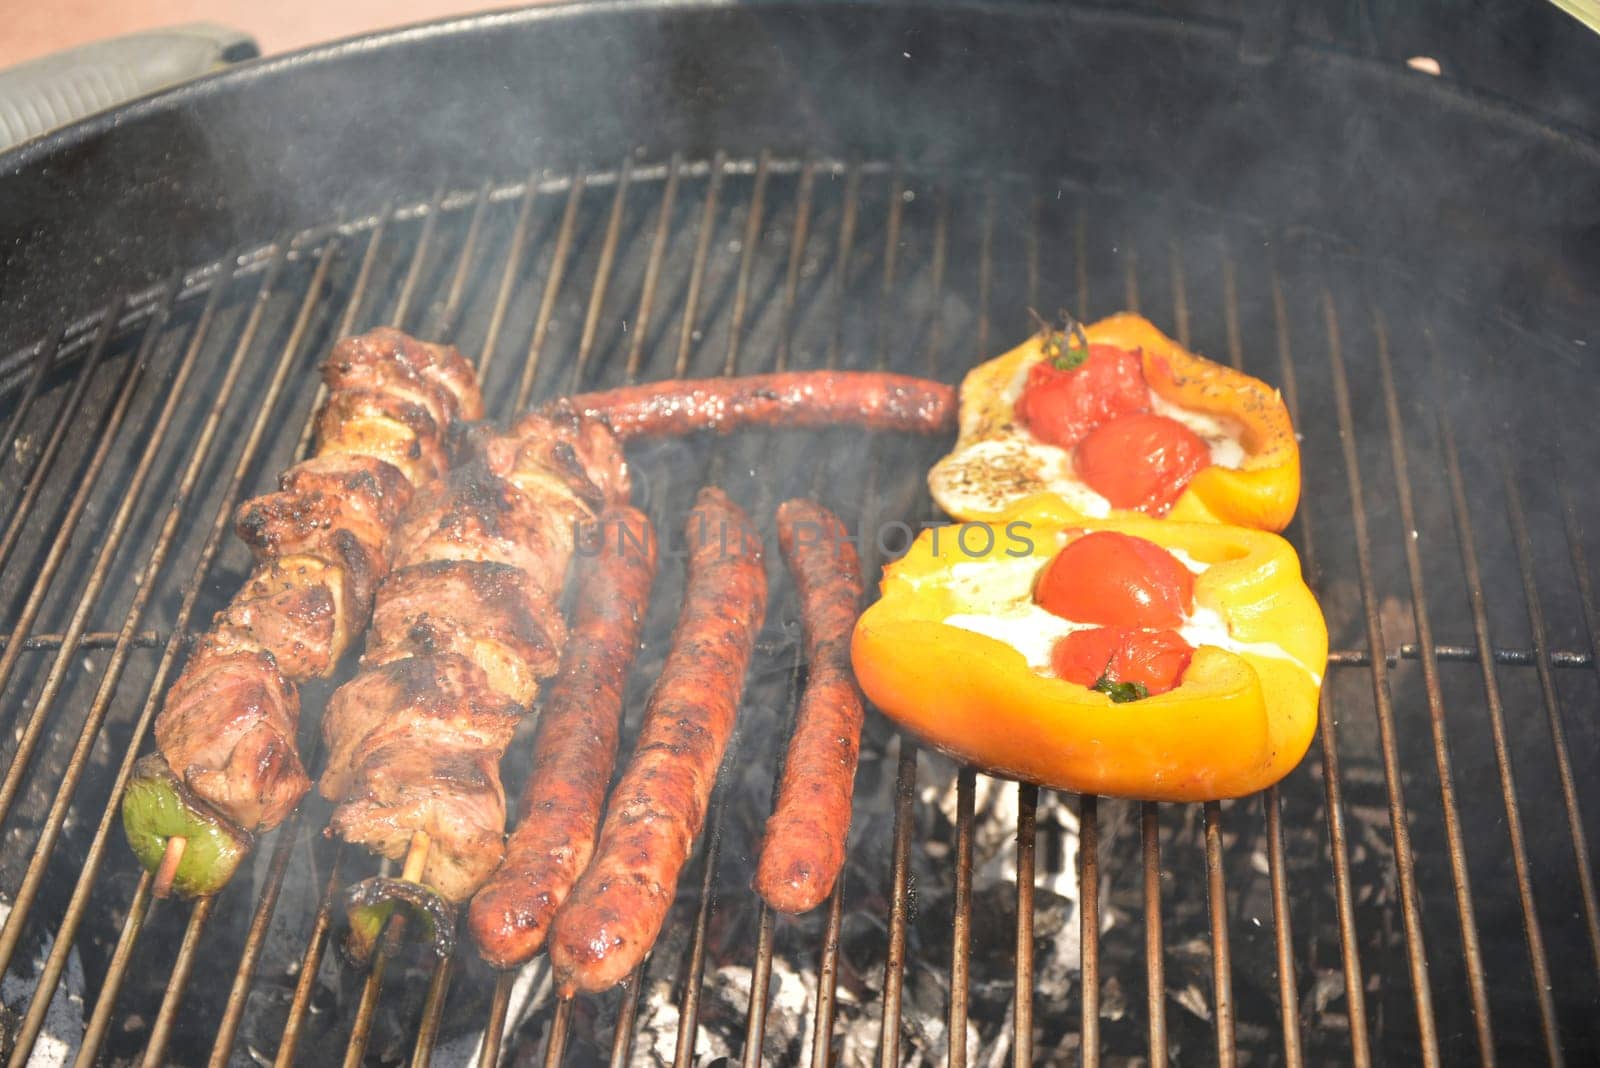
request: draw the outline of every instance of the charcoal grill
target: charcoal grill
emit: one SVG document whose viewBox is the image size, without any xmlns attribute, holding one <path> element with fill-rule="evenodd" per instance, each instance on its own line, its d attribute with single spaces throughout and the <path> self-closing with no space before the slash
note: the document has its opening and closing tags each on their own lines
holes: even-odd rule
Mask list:
<svg viewBox="0 0 1600 1068">
<path fill-rule="evenodd" d="M 0 806 L 6 1056 L 116 1063 L 1071 1063 L 1584 1063 L 1600 1051 L 1600 926 L 1590 849 L 1600 795 L 1600 622 L 1588 559 L 1596 552 L 1594 306 L 1600 153 L 1586 138 L 1376 61 L 1297 44 L 1278 22 L 1189 22 L 1087 9 L 659 6 L 624 13 L 604 6 L 469 20 L 258 65 L 92 121 L 4 160 L 0 204 L 22 238 L 5 252 L 0 477 L 10 499 L 0 549 L 4 626 Z M 335 337 L 384 322 L 456 343 L 477 359 L 500 419 L 541 397 L 627 381 L 828 365 L 955 376 L 1029 330 L 1029 308 L 1092 316 L 1128 307 L 1194 347 L 1280 385 L 1304 440 L 1306 493 L 1290 535 L 1325 608 L 1333 643 L 1314 750 L 1282 786 L 1237 802 L 1182 807 L 1064 796 L 958 769 L 871 718 L 864 741 L 849 866 L 828 906 L 803 919 L 774 918 L 747 888 L 781 747 L 803 674 L 793 589 L 781 571 L 737 737 L 667 930 L 639 976 L 607 996 L 555 1003 L 542 964 L 500 979 L 465 953 L 436 967 L 403 954 L 369 977 L 348 974 L 329 953 L 331 892 L 375 870 L 371 857 L 320 839 L 327 807 L 311 799 L 223 894 L 195 905 L 158 901 L 122 842 L 114 802 L 193 633 L 248 570 L 228 516 L 307 446 L 317 364 Z M 765 522 L 786 496 L 815 492 L 861 533 L 869 573 L 898 547 L 881 525 L 935 519 L 921 479 L 945 444 L 837 431 L 659 443 L 633 451 L 643 501 L 661 530 L 676 530 L 700 482 L 715 479 Z M 670 639 L 682 569 L 666 567 L 632 688 L 629 729 Z M 1096 85 L 1047 59 L 1137 56 L 1163 73 L 1142 89 Z M 1380 160 L 1398 176 L 1389 191 L 1367 189 L 1328 160 Z M 1225 100 L 1235 117 L 1195 134 L 1181 113 Z M 1232 185 L 1206 170 L 1248 148 L 1249 169 Z M 1428 211 L 1416 209 L 1422 167 L 1438 172 Z M 1013 56 L 1011 71 L 971 66 L 972 56 Z M 524 738 L 507 764 L 513 789 L 527 763 Z M 307 690 L 308 724 L 328 691 Z"/>
</svg>

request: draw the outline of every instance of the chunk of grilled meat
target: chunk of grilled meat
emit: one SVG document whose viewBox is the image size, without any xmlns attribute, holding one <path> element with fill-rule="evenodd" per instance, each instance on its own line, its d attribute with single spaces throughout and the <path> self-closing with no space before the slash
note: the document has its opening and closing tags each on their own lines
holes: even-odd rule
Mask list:
<svg viewBox="0 0 1600 1068">
<path fill-rule="evenodd" d="M 324 716 L 323 731 L 329 742 L 329 761 L 318 786 L 325 797 L 347 799 L 334 811 L 329 830 L 389 857 L 403 856 L 415 831 L 428 831 L 432 842 L 423 878 L 449 900 L 466 898 L 500 861 L 506 801 L 497 765 L 520 720 L 521 707 L 493 690 L 485 673 L 469 659 L 452 653 L 401 659 L 365 671 L 337 691 Z"/>
<path fill-rule="evenodd" d="M 629 491 L 621 449 L 603 425 L 559 407 L 522 420 L 505 436 L 485 434 L 469 444 L 475 458 L 458 466 L 444 488 L 413 500 L 396 534 L 394 570 L 379 588 L 362 673 L 335 693 L 322 723 L 330 757 L 318 789 L 337 805 L 328 831 L 398 860 L 419 830 L 431 838 L 422 880 L 452 902 L 466 899 L 495 870 L 502 858 L 506 808 L 498 765 L 523 709 L 534 700 L 540 682 L 555 671 L 567 636 L 558 601 L 580 528 Z"/>
<path fill-rule="evenodd" d="M 192 792 L 244 829 L 268 829 L 286 817 L 310 785 L 297 752 L 298 701 L 293 683 L 330 674 L 368 619 L 377 583 L 389 569 L 391 533 L 413 495 L 430 491 L 444 465 L 444 437 L 452 422 L 482 417 L 482 403 L 471 366 L 452 348 L 418 342 L 395 330 L 382 329 L 338 342 L 323 371 L 330 393 L 318 419 L 314 456 L 283 473 L 278 490 L 247 502 L 238 510 L 235 529 L 256 555 L 257 567 L 230 604 L 219 615 L 169 695 L 154 728 L 159 751 Z"/>
<path fill-rule="evenodd" d="M 299 711 L 298 694 L 269 653 L 221 646 L 211 638 L 203 639 L 181 676 L 168 693 L 165 706 L 154 727 L 158 747 L 192 792 L 244 828 L 276 825 L 293 809 L 310 785 L 297 754 L 295 734 Z"/>
</svg>

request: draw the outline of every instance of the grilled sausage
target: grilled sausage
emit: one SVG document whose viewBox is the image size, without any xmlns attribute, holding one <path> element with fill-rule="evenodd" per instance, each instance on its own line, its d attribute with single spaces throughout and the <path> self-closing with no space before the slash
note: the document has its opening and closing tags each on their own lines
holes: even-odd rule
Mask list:
<svg viewBox="0 0 1600 1068">
<path fill-rule="evenodd" d="M 721 760 L 733 728 L 753 644 L 765 613 L 766 579 L 758 535 L 748 517 L 717 488 L 703 488 L 688 524 L 689 564 L 688 587 L 673 644 L 647 708 L 635 752 L 613 795 L 594 859 L 555 918 L 548 946 L 558 988 L 565 997 L 579 990 L 600 991 L 615 985 L 640 963 L 656 939 L 672 904 L 679 875 L 702 825 Z"/>
<path fill-rule="evenodd" d="M 533 767 L 519 806 L 518 827 L 509 839 L 503 864 L 472 901 L 468 923 L 484 960 L 498 968 L 511 968 L 526 961 L 542 948 L 552 919 L 592 857 L 607 788 L 611 782 L 623 709 L 624 684 L 637 651 L 656 567 L 656 547 L 648 517 L 634 509 L 620 505 L 602 515 L 594 555 L 579 558 L 576 616 L 558 674 L 548 690 L 533 747 Z"/>
<path fill-rule="evenodd" d="M 845 424 L 934 435 L 954 428 L 957 411 L 956 388 L 929 379 L 879 372 L 809 371 L 695 380 L 671 380 L 578 395 L 570 401 L 580 412 L 604 418 L 620 439 L 682 435 L 704 431 L 723 433 L 754 425 L 802 428 Z"/>
<path fill-rule="evenodd" d="M 755 889 L 776 911 L 802 913 L 819 905 L 830 894 L 844 860 L 863 717 L 863 700 L 851 670 L 850 643 L 864 590 L 859 559 L 844 526 L 833 513 L 813 501 L 798 499 L 785 502 L 778 511 L 780 548 L 801 594 L 808 676 L 754 880 Z"/>
</svg>

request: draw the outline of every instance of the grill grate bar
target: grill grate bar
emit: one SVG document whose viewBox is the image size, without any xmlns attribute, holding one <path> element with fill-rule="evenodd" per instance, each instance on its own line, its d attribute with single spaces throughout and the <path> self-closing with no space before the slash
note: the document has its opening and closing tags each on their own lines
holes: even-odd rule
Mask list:
<svg viewBox="0 0 1600 1068">
<path fill-rule="evenodd" d="M 555 1068 L 561 1062 L 575 999 L 558 999 L 552 1022 L 544 1062 L 546 1068 Z"/>
<path fill-rule="evenodd" d="M 808 239 L 813 200 L 816 165 L 808 160 L 801 171 L 795 196 L 795 214 L 786 269 L 780 322 L 777 329 L 777 347 L 775 371 L 787 371 L 793 332 L 793 320 L 800 274 Z"/>
<path fill-rule="evenodd" d="M 726 155 L 719 151 L 713 160 L 707 183 L 680 330 L 675 367 L 675 377 L 684 377 L 687 372 L 692 345 L 696 338 L 698 309 L 715 222 L 726 165 Z"/>
<path fill-rule="evenodd" d="M 742 244 L 742 255 L 733 300 L 727 350 L 724 365 L 724 375 L 733 375 L 737 366 L 751 277 L 755 261 L 755 251 L 760 242 L 765 195 L 767 186 L 770 160 L 769 153 L 763 149 L 759 157 L 750 206 L 747 212 Z"/>
<path fill-rule="evenodd" d="M 556 299 L 561 289 L 571 252 L 579 208 L 586 187 L 584 171 L 580 170 L 573 175 L 564 212 L 547 275 L 532 335 L 516 393 L 515 411 L 519 412 L 527 407 L 543 354 Z"/>
<path fill-rule="evenodd" d="M 192 910 L 155 1020 L 141 1064 L 145 1068 L 163 1068 L 166 1053 L 181 1005 L 198 953 L 200 942 L 216 900 L 216 895 L 199 899 Z"/>
<path fill-rule="evenodd" d="M 1168 254 L 1173 303 L 1175 335 L 1180 344 L 1186 348 L 1191 348 L 1190 322 L 1187 283 L 1180 246 L 1176 238 L 1170 238 L 1168 245 Z"/>
<path fill-rule="evenodd" d="M 1165 990 L 1165 976 L 1159 831 L 1159 805 L 1154 802 L 1141 802 L 1140 807 L 1140 834 L 1143 865 L 1143 899 L 1146 984 L 1148 1023 L 1148 1052 L 1152 1068 L 1165 1068 L 1168 1054 Z"/>
<path fill-rule="evenodd" d="M 1374 656 L 1370 664 L 1393 845 L 1397 869 L 1409 970 L 1418 1022 L 1421 1059 L 1426 1066 L 1439 1064 L 1437 1021 L 1434 1012 L 1402 780 L 1386 661 Z M 1322 296 L 1328 351 L 1355 534 L 1358 574 L 1369 649 L 1383 648 L 1383 631 L 1373 573 L 1371 542 L 1355 439 L 1348 382 L 1336 309 L 1331 293 L 1324 288 Z"/>
<path fill-rule="evenodd" d="M 242 1017 L 255 971 L 276 906 L 287 866 L 302 818 L 298 808 L 277 835 L 267 876 L 241 954 L 222 1018 L 218 1026 L 209 1062 L 211 1068 L 221 1068 L 227 1064 Z"/>
<path fill-rule="evenodd" d="M 1033 950 L 1036 819 L 1039 787 L 1022 783 L 1019 788 L 1016 841 L 1017 924 L 1015 958 L 1015 989 L 1013 1019 L 1013 1064 L 1018 1068 L 1027 1068 L 1033 1061 Z"/>
<path fill-rule="evenodd" d="M 510 995 L 517 973 L 507 971 L 500 974 L 497 978 L 490 1004 L 490 1012 L 485 1024 L 484 1035 L 477 1062 L 479 1068 L 493 1068 L 497 1065 L 508 1012 Z"/>
<path fill-rule="evenodd" d="M 1264 792 L 1263 799 L 1278 978 L 1279 1014 L 1284 1050 L 1284 1062 L 1288 1068 L 1299 1068 L 1303 1063 L 1299 1016 L 1299 1001 L 1289 903 L 1289 895 L 1279 793 L 1279 787 L 1275 784 Z"/>
<path fill-rule="evenodd" d="M 950 971 L 950 993 L 947 1064 L 955 1068 L 964 1068 L 967 1064 L 967 1035 L 970 973 L 971 929 L 971 906 L 975 772 L 965 765 L 957 773 L 956 865 L 952 930 L 952 961 Z"/>
<path fill-rule="evenodd" d="M 502 273 L 477 364 L 480 381 L 486 381 L 499 345 L 499 341 L 527 244 L 535 203 L 539 190 L 535 172 L 530 172 L 521 199 L 516 222 L 508 244 L 507 260 Z"/>
<path fill-rule="evenodd" d="M 752 969 L 751 994 L 748 1005 L 745 1044 L 741 1061 L 743 1068 L 757 1068 L 762 1062 L 763 1046 L 770 993 L 770 983 L 774 945 L 775 912 L 763 901 L 759 905 L 757 945 Z"/>
<path fill-rule="evenodd" d="M 1455 789 L 1446 728 L 1443 692 L 1423 577 L 1418 538 L 1402 537 L 1425 686 L 1448 852 L 1480 1059 L 1487 1066 L 1495 1062 L 1491 1015 Z M 1415 532 L 1418 526 L 1389 348 L 1387 326 L 1380 311 L 1375 318 L 1376 344 L 1402 530 Z"/>
<path fill-rule="evenodd" d="M 831 1042 L 836 1004 L 835 998 L 842 923 L 842 904 L 845 874 L 841 872 L 829 900 L 829 910 L 820 955 L 821 960 L 818 973 L 818 1002 L 813 1031 L 811 1068 L 827 1068 L 831 1061 Z"/>
<path fill-rule="evenodd" d="M 408 317 L 425 260 L 424 254 L 413 256 L 395 304 L 392 320 L 395 325 L 403 327 Z M 424 250 L 430 247 L 436 232 L 446 192 L 442 187 L 437 190 L 432 202 L 423 215 L 423 222 L 417 241 L 417 248 Z"/>
<path fill-rule="evenodd" d="M 1322 689 L 1318 703 L 1318 740 L 1321 752 L 1330 853 L 1332 858 L 1341 958 L 1348 1015 L 1352 1062 L 1359 1068 L 1368 1068 L 1371 1062 L 1364 988 L 1356 931 L 1343 798 L 1343 787 L 1334 721 L 1327 688 Z M 1275 256 L 1268 258 L 1282 394 L 1294 425 L 1302 426 L 1295 363 L 1291 347 L 1286 299 Z M 1319 574 L 1311 524 L 1305 510 L 1298 511 L 1297 520 L 1304 572 L 1313 583 Z"/>
<path fill-rule="evenodd" d="M 445 959 L 433 970 L 424 1004 L 411 1063 L 414 1068 L 425 1068 L 430 1063 L 442 1023 L 443 1013 L 455 970 L 453 959 Z M 563 1025 L 560 1033 L 564 1037 L 564 1020 L 560 1020 Z M 558 1008 L 558 1019 L 562 1016 Z"/>
<path fill-rule="evenodd" d="M 1552 1065 L 1562 1064 L 1555 1007 L 1551 991 L 1550 973 L 1529 869 L 1522 822 L 1506 734 L 1499 683 L 1490 658 L 1481 659 L 1482 673 L 1518 894 L 1522 912 L 1535 993 L 1547 1054 Z M 1440 406 L 1439 423 L 1463 568 L 1475 632 L 1481 652 L 1491 649 L 1485 596 L 1468 502 L 1451 420 Z"/>
<path fill-rule="evenodd" d="M 1098 805 L 1096 795 L 1082 795 L 1080 799 L 1079 834 L 1079 879 L 1080 967 L 1082 991 L 1080 1032 L 1083 1068 L 1098 1068 L 1100 1061 L 1100 960 L 1099 855 Z"/>
<path fill-rule="evenodd" d="M 1403 643 L 1386 651 L 1384 658 L 1388 666 L 1393 667 L 1402 660 L 1425 660 L 1430 655 L 1438 662 L 1479 663 L 1484 652 L 1474 645 Z M 1513 666 L 1533 666 L 1541 659 L 1536 649 L 1496 646 L 1487 652 L 1494 664 Z M 1553 650 L 1546 654 L 1552 668 L 1575 669 L 1590 669 L 1596 667 L 1594 652 L 1586 650 Z M 1330 650 L 1327 660 L 1329 667 L 1367 667 L 1373 662 L 1369 650 Z"/>
<path fill-rule="evenodd" d="M 1213 801 L 1203 805 L 1204 831 L 1212 958 L 1213 986 L 1218 1062 L 1222 1068 L 1230 1068 L 1237 1063 L 1237 1056 L 1232 985 L 1231 952 L 1227 922 L 1227 900 L 1222 861 L 1221 805 Z"/>
<path fill-rule="evenodd" d="M 716 876 L 721 853 L 722 826 L 731 788 L 728 781 L 732 773 L 724 773 L 723 780 L 719 785 L 710 821 L 704 832 L 705 845 L 700 893 L 691 941 L 691 949 L 685 972 L 683 997 L 680 1003 L 674 1068 L 689 1068 L 694 1062 L 694 1054 L 704 973 L 705 944 L 710 914 L 716 906 L 717 888 Z M 741 738 L 736 737 L 726 756 L 725 768 L 738 767 Z"/>
<path fill-rule="evenodd" d="M 622 998 L 614 1032 L 609 1068 L 626 1068 L 631 1054 L 635 1023 L 644 972 L 650 961 L 648 956 L 621 985 Z"/>
<path fill-rule="evenodd" d="M 289 1068 L 293 1063 L 332 924 L 332 907 L 343 877 L 343 850 L 335 850 L 324 889 L 297 973 L 297 979 L 277 1053 L 274 1060 L 275 1068 Z"/>
<path fill-rule="evenodd" d="M 28 652 L 52 651 L 60 648 L 67 640 L 68 635 L 58 632 L 29 635 L 22 642 L 23 651 Z M 104 631 L 91 631 L 83 634 L 78 640 L 75 647 L 80 650 L 109 648 L 115 645 L 120 632 Z M 167 638 L 160 630 L 146 630 L 134 634 L 130 640 L 130 648 L 146 648 L 159 647 Z M 4 648 L 9 642 L 8 637 L 0 635 L 0 648 Z"/>
<path fill-rule="evenodd" d="M 424 336 L 442 339 L 455 338 L 458 329 L 460 312 L 466 296 L 466 286 L 472 267 L 477 261 L 477 252 L 492 196 L 493 184 L 486 180 L 481 186 L 475 199 L 473 209 L 443 306 L 438 307 L 431 323 L 432 328 Z"/>
<path fill-rule="evenodd" d="M 109 962 L 100 997 L 96 1000 L 74 1063 L 74 1068 L 93 1068 L 99 1060 L 98 1053 L 103 1043 L 117 999 L 115 995 L 133 955 L 142 926 L 154 908 L 152 894 L 154 874 L 145 870 L 139 879 L 121 928 L 117 945 Z M 29 1055 L 43 1021 L 44 1008 L 38 1010 L 39 1022 L 34 1024 L 30 1005 L 31 1033 L 25 1032 L 26 1043 L 20 1035 L 11 1060 L 12 1068 L 22 1068 L 28 1063 Z M 36 995 L 35 1004 L 40 1005 L 46 1000 Z M 61 937 L 58 941 L 71 941 Z M 46 988 L 41 983 L 40 992 Z"/>
<path fill-rule="evenodd" d="M 883 1007 L 883 1023 L 879 1062 L 880 1068 L 897 1068 L 900 1062 L 899 1048 L 906 949 L 906 928 L 909 905 L 910 859 L 918 747 L 911 738 L 901 735 L 895 791 L 891 902 Z"/>
<path fill-rule="evenodd" d="M 825 363 L 828 368 L 837 368 L 840 362 L 843 323 L 846 304 L 848 268 L 858 220 L 861 168 L 858 163 L 852 163 L 846 173 L 846 188 L 839 232 L 837 269 L 832 273 L 831 313 L 829 317 L 830 327 Z"/>
<path fill-rule="evenodd" d="M 636 381 L 641 367 L 663 261 L 679 187 L 683 160 L 675 153 L 670 160 L 640 295 L 624 378 L 630 384 Z"/>
<path fill-rule="evenodd" d="M 569 386 L 570 391 L 578 390 L 584 380 L 584 373 L 590 359 L 598 329 L 599 322 L 614 265 L 620 234 L 626 195 L 631 181 L 631 163 L 625 158 L 619 167 L 611 206 L 585 316 L 577 354 Z"/>
<path fill-rule="evenodd" d="M 1534 571 L 1533 550 L 1522 502 L 1522 495 L 1504 447 L 1496 450 L 1507 506 L 1507 512 L 1514 538 L 1518 565 L 1536 658 L 1535 665 L 1550 732 L 1563 806 L 1572 843 L 1585 925 L 1592 958 L 1600 975 L 1600 912 L 1585 832 L 1561 714 L 1560 702 L 1549 662 L 1546 626 Z"/>
</svg>

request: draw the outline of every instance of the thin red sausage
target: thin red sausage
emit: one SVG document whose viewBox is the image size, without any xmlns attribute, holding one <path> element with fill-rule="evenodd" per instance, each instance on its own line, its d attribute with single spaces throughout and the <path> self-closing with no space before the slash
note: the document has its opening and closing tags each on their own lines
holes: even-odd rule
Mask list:
<svg viewBox="0 0 1600 1068">
<path fill-rule="evenodd" d="M 766 580 L 759 535 L 747 516 L 720 489 L 703 488 L 688 522 L 688 586 L 674 641 L 646 710 L 635 752 L 612 796 L 595 857 L 555 919 L 548 947 L 561 996 L 608 989 L 633 971 L 653 945 L 670 910 L 680 872 L 701 829 L 718 770 L 733 729 L 753 644 L 766 610 Z"/>
<path fill-rule="evenodd" d="M 918 377 L 878 372 L 806 371 L 736 377 L 663 381 L 579 395 L 570 400 L 580 412 L 604 418 L 620 439 L 673 436 L 705 431 L 724 433 L 752 425 L 801 428 L 851 424 L 870 429 L 936 434 L 955 428 L 958 394 L 953 386 Z"/>
<path fill-rule="evenodd" d="M 543 946 L 550 922 L 590 860 L 615 760 L 626 678 L 637 652 L 658 557 L 649 518 L 632 507 L 616 506 L 602 514 L 592 556 L 579 555 L 576 617 L 558 674 L 548 690 L 533 746 L 534 764 L 519 807 L 518 826 L 510 838 L 502 866 L 472 901 L 468 922 L 483 958 L 494 967 L 511 968 L 528 960 Z"/>
<path fill-rule="evenodd" d="M 808 674 L 773 811 L 769 821 L 753 885 L 772 908 L 785 913 L 803 913 L 822 903 L 832 890 L 845 857 L 863 716 L 863 698 L 851 672 L 850 640 L 860 608 L 863 586 L 859 558 L 842 522 L 826 508 L 810 500 L 796 499 L 783 503 L 778 512 L 780 547 L 801 595 Z"/>
</svg>

